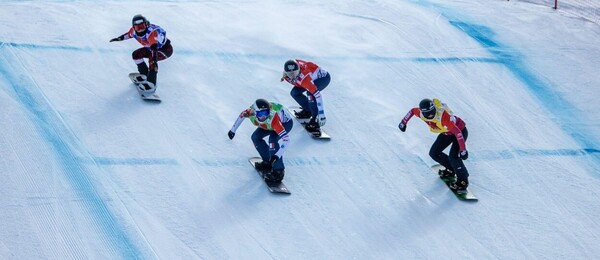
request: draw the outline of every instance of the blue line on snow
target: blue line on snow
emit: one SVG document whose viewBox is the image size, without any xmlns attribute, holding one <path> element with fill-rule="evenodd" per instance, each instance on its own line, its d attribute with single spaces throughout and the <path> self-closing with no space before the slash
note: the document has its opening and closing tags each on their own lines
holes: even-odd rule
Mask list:
<svg viewBox="0 0 600 260">
<path fill-rule="evenodd" d="M 544 83 L 541 79 L 528 69 L 523 60 L 522 55 L 515 50 L 499 43 L 493 39 L 495 33 L 487 27 L 456 21 L 450 21 L 451 24 L 474 39 L 487 49 L 491 54 L 514 74 L 516 78 L 523 82 L 533 95 L 538 98 L 542 105 L 547 107 L 547 111 L 551 111 L 553 116 L 558 118 L 558 122 L 564 122 L 558 125 L 578 143 L 583 147 L 600 147 L 595 136 L 590 136 L 584 128 L 579 124 L 570 124 L 567 122 L 584 122 L 586 121 L 578 117 L 578 113 L 573 113 L 577 110 L 570 102 L 554 91 L 550 85 Z M 596 156 L 596 161 L 600 163 L 600 156 Z"/>
<path fill-rule="evenodd" d="M 136 158 L 122 159 L 118 159 L 103 157 L 93 157 L 94 163 L 101 165 L 167 165 L 171 166 L 174 165 L 178 165 L 177 161 L 173 159 L 163 158 Z"/>
<path fill-rule="evenodd" d="M 486 150 L 478 151 L 473 157 L 473 161 L 482 160 L 498 160 L 513 159 L 517 157 L 524 157 L 547 156 L 567 156 L 565 157 L 582 156 L 600 154 L 600 150 L 598 149 L 584 148 L 586 149 L 567 149 L 545 150 L 532 149 L 520 150 L 511 150 L 495 151 Z"/>
<path fill-rule="evenodd" d="M 321 57 L 322 59 L 331 60 L 362 60 L 380 62 L 407 62 L 430 63 L 481 63 L 501 63 L 497 59 L 484 57 L 448 57 L 444 58 L 440 57 L 391 57 L 372 55 L 366 56 L 339 56 Z M 283 60 L 289 58 L 287 55 L 279 55 L 252 53 L 215 52 L 196 50 L 175 49 L 175 53 L 188 56 L 195 55 L 206 57 L 216 57 L 229 60 L 234 59 L 252 59 L 275 60 Z M 28 49 L 51 50 L 59 50 L 80 52 L 84 52 L 121 53 L 129 53 L 131 50 L 100 48 L 102 49 L 95 49 L 88 47 L 65 46 L 55 45 L 44 45 L 25 43 L 10 43 L 0 42 L 0 46 L 5 45 L 17 48 Z"/>
<path fill-rule="evenodd" d="M 355 157 L 285 157 L 287 167 L 288 166 L 297 166 L 326 165 L 333 166 L 340 165 L 344 165 L 365 164 L 361 161 L 361 157 Z M 245 166 L 248 164 L 247 160 L 233 159 L 214 158 L 212 159 L 193 159 L 198 165 L 206 167 L 234 167 Z"/>
<path fill-rule="evenodd" d="M 512 150 L 482 150 L 477 152 L 469 161 L 492 160 L 498 160 L 513 159 L 517 157 L 555 156 L 563 156 L 568 157 L 592 155 L 593 154 L 600 154 L 600 149 L 584 148 L 586 149 L 558 149 L 552 150 L 534 149 Z M 365 164 L 358 155 L 357 157 L 286 157 L 286 166 L 297 166 L 301 167 L 306 166 L 350 166 L 352 165 Z M 232 159 L 215 158 L 211 159 L 193 159 L 197 164 L 204 167 L 247 167 L 248 161 L 241 159 Z M 402 160 L 407 158 L 390 158 L 390 160 Z"/>
<path fill-rule="evenodd" d="M 43 45 L 27 43 L 16 43 L 4 42 L 0 42 L 0 46 L 4 45 L 16 48 L 33 49 L 53 49 L 62 50 L 79 51 L 83 51 L 90 52 L 94 49 L 88 48 L 71 46 L 67 46 L 47 45 Z"/>
<path fill-rule="evenodd" d="M 31 120 L 36 124 L 39 134 L 50 143 L 56 156 L 63 168 L 66 179 L 70 181 L 73 190 L 78 197 L 83 199 L 83 204 L 92 216 L 96 217 L 95 221 L 113 246 L 117 249 L 123 258 L 130 259 L 137 259 L 140 255 L 140 251 L 131 241 L 125 231 L 125 227 L 119 223 L 111 213 L 103 198 L 96 192 L 93 182 L 88 178 L 89 173 L 85 166 L 80 163 L 71 147 L 77 144 L 68 128 L 62 122 L 59 115 L 55 111 L 45 100 L 42 93 L 35 91 L 38 89 L 24 71 L 15 68 L 21 64 L 10 50 L 1 50 L 0 55 L 0 73 L 8 83 L 8 87 L 14 91 L 16 98 L 30 113 Z M 6 45 L 0 45 L 0 49 L 6 48 Z"/>
</svg>

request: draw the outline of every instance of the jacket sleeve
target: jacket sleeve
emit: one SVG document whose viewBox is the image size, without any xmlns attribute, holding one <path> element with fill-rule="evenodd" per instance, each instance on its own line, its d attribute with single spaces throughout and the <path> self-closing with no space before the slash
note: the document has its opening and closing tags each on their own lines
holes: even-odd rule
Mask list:
<svg viewBox="0 0 600 260">
<path fill-rule="evenodd" d="M 123 35 L 124 38 L 123 39 L 125 40 L 133 38 L 133 36 L 134 30 L 132 26 L 129 30 L 129 31 L 124 34 Z"/>
<path fill-rule="evenodd" d="M 405 125 L 407 125 L 407 124 L 413 116 L 414 115 L 420 116 L 420 112 L 418 108 L 415 107 L 415 108 L 410 109 L 404 117 L 401 122 Z"/>
<path fill-rule="evenodd" d="M 250 113 L 250 109 L 245 109 L 247 110 L 242 111 L 234 123 L 231 129 L 229 130 L 235 133 L 239 127 L 243 122 L 244 119 L 249 117 Z"/>
</svg>

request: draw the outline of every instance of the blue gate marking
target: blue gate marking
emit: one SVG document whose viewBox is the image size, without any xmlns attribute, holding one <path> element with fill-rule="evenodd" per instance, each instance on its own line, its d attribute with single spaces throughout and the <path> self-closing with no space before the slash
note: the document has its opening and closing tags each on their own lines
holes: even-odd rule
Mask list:
<svg viewBox="0 0 600 260">
<path fill-rule="evenodd" d="M 125 231 L 125 226 L 117 221 L 102 198 L 96 191 L 94 185 L 88 176 L 91 174 L 75 155 L 74 149 L 85 151 L 85 149 L 81 148 L 71 132 L 63 123 L 56 111 L 46 101 L 39 89 L 23 69 L 19 70 L 14 67 L 22 66 L 18 59 L 6 45 L 0 45 L 0 75 L 5 78 L 8 85 L 8 92 L 14 92 L 15 100 L 23 105 L 32 121 L 36 126 L 40 135 L 51 145 L 61 166 L 63 167 L 66 178 L 70 182 L 77 197 L 82 198 L 83 203 L 104 234 L 102 234 L 125 259 L 137 259 L 140 255 L 140 250 L 132 243 Z"/>
<path fill-rule="evenodd" d="M 90 160 L 86 160 L 82 158 L 80 159 L 87 163 L 102 165 L 156 165 L 175 166 L 180 164 L 175 159 L 165 158 L 117 158 L 99 157 L 95 157 Z"/>
<path fill-rule="evenodd" d="M 351 60 L 381 62 L 408 62 L 431 63 L 499 63 L 501 62 L 493 58 L 485 57 L 396 57 L 373 55 L 368 55 L 364 56 L 320 56 L 319 59 L 332 61 L 333 60 L 342 61 Z M 182 49 L 177 49 L 173 52 L 179 55 L 208 57 L 206 58 L 215 57 L 227 60 L 254 59 L 263 60 L 284 60 L 289 59 L 289 55 L 281 54 L 240 53 L 217 51 L 194 50 Z M 0 46 L 4 45 L 22 49 L 49 50 L 58 50 L 76 52 L 84 52 L 91 53 L 95 52 L 108 53 L 122 53 L 130 56 L 131 49 L 93 48 L 61 45 L 49 45 L 25 43 L 0 42 Z"/>
<path fill-rule="evenodd" d="M 551 115 L 557 118 L 559 127 L 584 149 L 583 151 L 589 150 L 592 151 L 599 147 L 597 138 L 593 133 L 590 135 L 582 124 L 570 124 L 570 122 L 587 122 L 577 114 L 577 108 L 553 89 L 551 85 L 546 84 L 528 68 L 523 60 L 522 55 L 512 48 L 504 46 L 496 41 L 493 40 L 494 32 L 490 29 L 486 27 L 457 21 L 450 21 L 450 24 L 462 31 L 478 42 L 484 47 L 518 79 L 526 86 L 531 93 L 535 96 Z M 592 153 L 597 163 L 600 162 L 600 156 L 596 153 Z"/>
</svg>

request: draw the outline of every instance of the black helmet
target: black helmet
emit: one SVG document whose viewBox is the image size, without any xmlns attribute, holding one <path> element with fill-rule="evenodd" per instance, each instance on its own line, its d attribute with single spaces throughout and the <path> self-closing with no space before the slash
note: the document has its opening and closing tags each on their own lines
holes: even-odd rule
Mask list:
<svg viewBox="0 0 600 260">
<path fill-rule="evenodd" d="M 299 72 L 299 65 L 297 61 L 292 59 L 285 62 L 284 67 L 284 73 L 287 77 L 291 79 L 295 79 L 298 76 Z"/>
<path fill-rule="evenodd" d="M 254 110 L 255 114 L 259 121 L 263 121 L 266 120 L 270 113 L 270 104 L 267 100 L 263 99 L 257 99 L 252 106 L 253 110 Z"/>
<path fill-rule="evenodd" d="M 423 99 L 419 104 L 419 108 L 423 117 L 427 118 L 428 119 L 433 119 L 435 116 L 436 112 L 436 108 L 434 102 L 430 99 Z"/>
<path fill-rule="evenodd" d="M 145 35 L 147 31 L 150 24 L 148 20 L 142 15 L 140 14 L 136 14 L 132 19 L 132 26 L 137 36 L 141 37 Z"/>
</svg>

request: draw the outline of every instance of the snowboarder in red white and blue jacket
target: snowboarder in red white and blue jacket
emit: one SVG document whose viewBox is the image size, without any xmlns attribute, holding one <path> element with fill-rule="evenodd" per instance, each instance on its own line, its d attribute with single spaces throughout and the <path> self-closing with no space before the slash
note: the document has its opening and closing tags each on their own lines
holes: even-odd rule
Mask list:
<svg viewBox="0 0 600 260">
<path fill-rule="evenodd" d="M 156 81 L 158 70 L 158 61 L 159 61 L 169 58 L 173 52 L 171 42 L 166 36 L 166 31 L 159 26 L 151 23 L 143 16 L 139 14 L 132 17 L 132 26 L 129 31 L 117 37 L 110 40 L 110 42 L 127 40 L 132 38 L 138 41 L 143 47 L 136 50 L 132 53 L 132 57 L 137 66 L 139 73 L 147 76 L 147 81 L 152 83 L 152 86 L 156 86 Z M 148 59 L 149 66 L 145 63 L 144 59 Z"/>
</svg>

